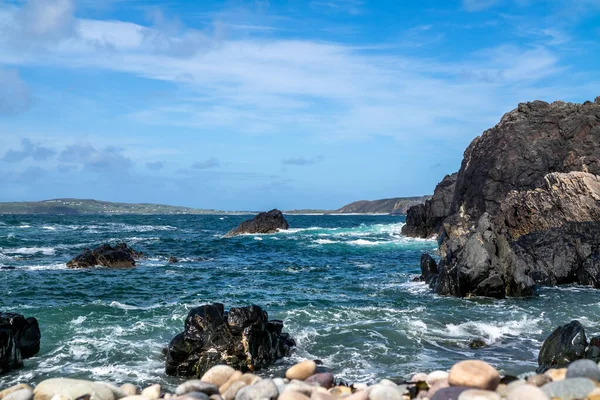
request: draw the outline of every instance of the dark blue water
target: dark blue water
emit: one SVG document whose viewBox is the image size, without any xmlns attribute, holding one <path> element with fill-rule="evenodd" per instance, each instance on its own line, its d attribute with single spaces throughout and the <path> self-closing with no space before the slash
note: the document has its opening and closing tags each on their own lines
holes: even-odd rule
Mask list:
<svg viewBox="0 0 600 400">
<path fill-rule="evenodd" d="M 534 369 L 540 343 L 556 326 L 577 318 L 593 333 L 599 332 L 600 296 L 596 290 L 578 287 L 543 289 L 537 298 L 517 300 L 457 299 L 433 296 L 424 284 L 411 282 L 418 273 L 421 252 L 435 253 L 436 242 L 404 238 L 400 233 L 404 217 L 372 216 L 287 216 L 292 230 L 271 235 L 252 235 L 226 239 L 221 236 L 249 216 L 0 216 L 0 267 L 16 267 L 0 270 L 0 310 L 38 317 L 43 335 L 41 352 L 35 358 L 25 361 L 25 367 L 0 378 L 0 388 L 19 381 L 37 382 L 48 377 L 69 376 L 117 382 L 177 384 L 178 379 L 165 377 L 161 350 L 181 329 L 188 310 L 205 302 L 223 302 L 227 307 L 260 304 L 272 318 L 283 319 L 287 329 L 298 341 L 297 353 L 265 373 L 274 373 L 301 358 L 320 358 L 340 376 L 354 382 L 366 382 L 385 377 L 407 377 L 414 372 L 449 368 L 455 361 L 469 357 L 482 358 L 508 372 L 518 373 Z M 150 255 L 131 270 L 68 270 L 64 264 L 84 248 L 121 240 Z M 490 347 L 480 350 L 469 350 L 466 343 L 473 338 L 483 338 Z M 179 264 L 167 264 L 169 255 L 181 259 Z"/>
</svg>

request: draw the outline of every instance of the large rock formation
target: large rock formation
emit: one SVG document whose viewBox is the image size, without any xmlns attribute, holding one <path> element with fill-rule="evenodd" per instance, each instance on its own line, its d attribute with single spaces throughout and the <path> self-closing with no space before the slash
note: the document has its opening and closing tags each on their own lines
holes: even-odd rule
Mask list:
<svg viewBox="0 0 600 400">
<path fill-rule="evenodd" d="M 220 364 L 226 364 L 242 371 L 254 371 L 271 365 L 278 359 L 288 355 L 295 342 L 287 333 L 283 333 L 283 322 L 278 320 L 269 321 L 267 313 L 258 306 L 253 306 L 238 308 L 232 308 L 227 314 L 222 303 L 208 304 L 191 310 L 186 318 L 184 332 L 174 337 L 166 350 L 166 371 L 168 375 L 201 377 L 212 366 Z"/>
<path fill-rule="evenodd" d="M 38 323 L 35 318 L 24 318 L 22 315 L 13 313 L 0 313 L 0 374 L 8 372 L 12 369 L 21 367 L 23 359 L 32 357 L 39 352 L 41 335 Z"/>
<path fill-rule="evenodd" d="M 86 249 L 81 253 L 67 263 L 67 267 L 72 268 L 87 268 L 99 265 L 111 268 L 129 268 L 135 266 L 135 260 L 143 257 L 145 255 L 141 252 L 138 252 L 124 243 L 117 243 L 114 247 L 109 244 L 104 244 L 94 249 L 95 250 Z"/>
<path fill-rule="evenodd" d="M 262 212 L 257 215 L 253 219 L 242 222 L 238 227 L 231 230 L 225 236 L 227 238 L 247 233 L 248 234 L 257 234 L 255 233 L 263 234 L 274 233 L 280 230 L 285 230 L 289 229 L 289 225 L 287 221 L 280 210 L 274 209 L 268 212 Z"/>
<path fill-rule="evenodd" d="M 544 341 L 538 357 L 538 372 L 541 373 L 546 371 L 551 368 L 560 368 L 565 367 L 575 360 L 586 358 L 596 362 L 600 361 L 600 337 L 594 337 L 588 342 L 584 328 L 579 321 L 573 321 L 568 324 L 556 328 L 550 336 Z"/>
<path fill-rule="evenodd" d="M 593 103 L 575 104 L 560 102 L 550 104 L 539 101 L 521 104 L 518 108 L 504 115 L 500 123 L 474 140 L 466 150 L 461 167 L 455 178 L 455 185 L 442 182 L 431 200 L 421 207 L 409 210 L 403 233 L 409 236 L 428 237 L 438 233 L 441 259 L 438 279 L 430 279 L 431 285 L 438 293 L 457 296 L 486 296 L 497 297 L 530 295 L 538 284 L 551 285 L 569 283 L 600 286 L 600 155 L 600 97 Z M 423 264 L 424 272 L 430 273 L 431 267 Z M 450 203 L 440 201 L 452 197 Z"/>
</svg>

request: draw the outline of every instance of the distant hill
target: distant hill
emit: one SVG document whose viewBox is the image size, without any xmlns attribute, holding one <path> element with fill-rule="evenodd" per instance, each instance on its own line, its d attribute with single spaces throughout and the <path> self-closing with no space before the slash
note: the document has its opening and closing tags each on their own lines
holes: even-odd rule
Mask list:
<svg viewBox="0 0 600 400">
<path fill-rule="evenodd" d="M 65 198 L 67 199 L 59 199 L 47 200 L 36 202 L 8 202 L 0 203 L 0 214 L 60 214 L 83 215 L 96 215 L 100 214 L 109 215 L 138 214 L 146 215 L 159 214 L 207 214 L 224 213 L 217 210 L 207 210 L 165 205 L 144 203 L 136 204 L 107 202 L 95 200 L 75 199 Z"/>
<path fill-rule="evenodd" d="M 412 206 L 425 203 L 425 201 L 431 198 L 431 196 L 420 196 L 416 197 L 405 197 L 393 198 L 369 201 L 365 200 L 354 202 L 344 206 L 339 209 L 334 211 L 334 213 L 377 213 L 398 215 L 402 214 L 406 214 L 407 210 Z"/>
</svg>

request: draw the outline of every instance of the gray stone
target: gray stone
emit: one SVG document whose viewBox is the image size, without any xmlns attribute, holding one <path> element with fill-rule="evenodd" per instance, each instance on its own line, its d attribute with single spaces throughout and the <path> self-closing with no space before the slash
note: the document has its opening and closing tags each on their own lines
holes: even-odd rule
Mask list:
<svg viewBox="0 0 600 400">
<path fill-rule="evenodd" d="M 588 378 L 600 382 L 600 369 L 594 361 L 586 359 L 583 359 L 572 362 L 567 368 L 566 379 L 574 378 Z"/>
<path fill-rule="evenodd" d="M 539 388 L 535 386 L 529 384 L 527 385 L 519 386 L 510 391 L 506 397 L 506 400 L 549 400 L 547 395 Z"/>
<path fill-rule="evenodd" d="M 369 391 L 369 400 L 402 400 L 403 398 L 402 394 L 396 387 L 385 385 L 378 384 L 373 386 Z"/>
<path fill-rule="evenodd" d="M 205 393 L 201 392 L 189 392 L 184 395 L 177 398 L 179 400 L 209 400 L 209 396 Z"/>
<path fill-rule="evenodd" d="M 114 396 L 111 390 L 105 385 L 89 381 L 64 378 L 55 378 L 42 381 L 34 390 L 34 400 L 50 400 L 55 396 L 63 397 L 73 399 L 89 395 L 91 400 L 114 400 Z"/>
<path fill-rule="evenodd" d="M 501 400 L 501 396 L 497 393 L 492 391 L 473 389 L 469 390 L 465 390 L 458 396 L 458 400 Z"/>
<path fill-rule="evenodd" d="M 285 390 L 286 385 L 286 381 L 282 378 L 273 378 L 272 380 L 274 384 L 275 384 L 277 388 L 279 393 L 283 393 Z"/>
<path fill-rule="evenodd" d="M 566 380 L 548 383 L 540 389 L 550 398 L 557 398 L 563 400 L 572 400 L 585 398 L 589 393 L 595 389 L 595 383 L 589 379 L 585 378 L 574 378 Z"/>
<path fill-rule="evenodd" d="M 431 400 L 457 400 L 461 393 L 472 388 L 466 387 L 454 386 L 456 387 L 448 387 L 442 388 L 438 390 L 431 396 Z"/>
<path fill-rule="evenodd" d="M 192 392 L 201 392 L 206 394 L 209 396 L 215 394 L 219 394 L 219 388 L 215 385 L 211 383 L 198 380 L 189 380 L 182 384 L 177 387 L 175 392 L 177 395 L 181 395 Z"/>
<path fill-rule="evenodd" d="M 288 384 L 287 384 L 284 390 L 284 392 L 279 392 L 282 393 L 292 391 L 301 393 L 309 397 L 310 397 L 313 392 L 315 388 L 315 386 L 313 386 L 305 382 L 297 380 L 293 380 Z"/>
<path fill-rule="evenodd" d="M 264 379 L 259 381 L 253 385 L 244 387 L 237 392 L 235 399 L 238 400 L 247 400 L 268 399 L 273 400 L 277 399 L 279 393 L 277 387 L 271 379 Z"/>
</svg>

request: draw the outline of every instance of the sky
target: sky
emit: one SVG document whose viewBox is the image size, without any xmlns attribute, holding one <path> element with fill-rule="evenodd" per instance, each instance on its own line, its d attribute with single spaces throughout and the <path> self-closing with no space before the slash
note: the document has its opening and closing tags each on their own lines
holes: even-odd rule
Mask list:
<svg viewBox="0 0 600 400">
<path fill-rule="evenodd" d="M 305 209 L 334 209 L 352 201 L 429 194 L 445 175 L 458 170 L 465 147 L 520 102 L 537 100 L 582 102 L 600 95 L 600 0 L 423 0 L 419 1 L 299 0 L 196 1 L 187 0 L 0 0 L 0 201 L 29 201 L 67 197 L 129 202 L 149 202 L 226 210 Z"/>
</svg>

